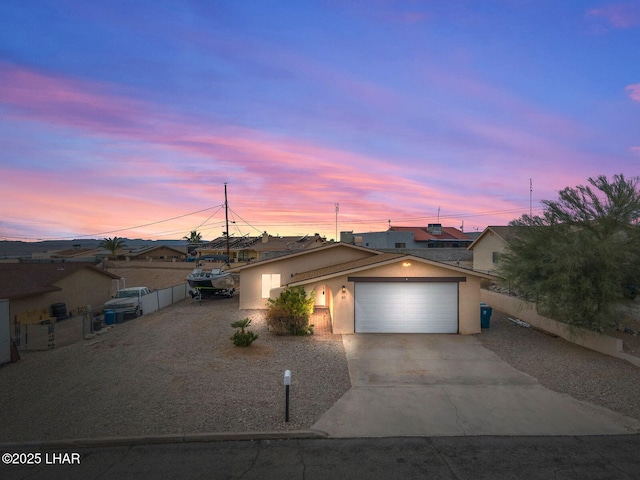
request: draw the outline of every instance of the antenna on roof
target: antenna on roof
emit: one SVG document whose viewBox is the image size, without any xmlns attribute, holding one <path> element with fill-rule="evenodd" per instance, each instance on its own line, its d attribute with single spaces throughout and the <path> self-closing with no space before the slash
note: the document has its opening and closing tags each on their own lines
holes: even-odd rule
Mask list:
<svg viewBox="0 0 640 480">
<path fill-rule="evenodd" d="M 226 229 L 225 233 L 226 237 L 226 249 L 227 261 L 231 260 L 230 259 L 230 249 L 229 232 L 228 211 L 227 188 L 227 184 L 225 181 L 224 185 L 225 207 L 225 217 Z"/>
<path fill-rule="evenodd" d="M 438 209 L 437 220 L 439 224 L 440 222 L 440 207 L 439 205 Z"/>
</svg>

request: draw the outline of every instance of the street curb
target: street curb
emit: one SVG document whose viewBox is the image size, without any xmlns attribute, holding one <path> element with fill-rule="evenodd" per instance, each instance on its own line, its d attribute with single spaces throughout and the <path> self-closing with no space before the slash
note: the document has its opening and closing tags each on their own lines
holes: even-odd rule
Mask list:
<svg viewBox="0 0 640 480">
<path fill-rule="evenodd" d="M 105 447 L 116 446 L 129 446 L 205 442 L 244 441 L 273 440 L 304 439 L 317 439 L 328 438 L 324 432 L 303 430 L 302 431 L 268 432 L 235 432 L 213 433 L 198 433 L 178 435 L 174 434 L 124 437 L 107 437 L 80 439 L 68 439 L 45 441 L 17 442 L 8 442 L 0 443 L 0 449 L 6 450 L 13 449 L 47 449 Z"/>
</svg>

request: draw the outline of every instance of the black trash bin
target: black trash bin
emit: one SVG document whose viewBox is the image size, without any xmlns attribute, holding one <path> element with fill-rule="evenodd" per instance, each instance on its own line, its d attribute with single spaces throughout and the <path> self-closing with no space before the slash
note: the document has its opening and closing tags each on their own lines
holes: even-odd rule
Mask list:
<svg viewBox="0 0 640 480">
<path fill-rule="evenodd" d="M 481 305 L 480 309 L 481 311 L 481 328 L 490 328 L 490 321 L 492 313 L 492 307 L 491 307 L 487 305 Z"/>
</svg>

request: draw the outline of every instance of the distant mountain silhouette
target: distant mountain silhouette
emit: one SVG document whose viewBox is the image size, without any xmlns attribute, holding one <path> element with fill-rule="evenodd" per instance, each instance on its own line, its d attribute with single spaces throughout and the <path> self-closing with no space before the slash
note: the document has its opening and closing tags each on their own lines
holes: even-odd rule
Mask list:
<svg viewBox="0 0 640 480">
<path fill-rule="evenodd" d="M 0 241 L 0 258 L 8 258 L 24 256 L 30 256 L 34 253 L 71 249 L 75 246 L 79 246 L 79 248 L 97 248 L 103 239 L 78 239 L 74 240 L 57 240 L 33 242 L 13 241 Z M 177 247 L 182 247 L 187 245 L 186 240 L 159 240 L 127 239 L 125 237 L 124 241 L 127 247 L 136 247 L 162 245 Z"/>
</svg>

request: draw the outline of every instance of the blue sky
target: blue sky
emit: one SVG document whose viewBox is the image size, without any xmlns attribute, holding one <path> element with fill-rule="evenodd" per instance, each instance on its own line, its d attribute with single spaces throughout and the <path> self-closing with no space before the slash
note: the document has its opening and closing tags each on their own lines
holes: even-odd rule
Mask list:
<svg viewBox="0 0 640 480">
<path fill-rule="evenodd" d="M 208 239 L 222 234 L 223 183 L 228 184 L 233 234 L 301 235 L 318 232 L 333 239 L 336 228 L 335 203 L 339 203 L 338 230 L 379 231 L 389 226 L 422 226 L 436 221 L 470 231 L 503 224 L 528 212 L 532 178 L 534 210 L 542 199 L 554 199 L 561 188 L 587 183 L 588 176 L 639 173 L 640 164 L 640 2 L 582 1 L 315 1 L 285 2 L 245 1 L 134 2 L 10 1 L 0 3 L 0 156 L 1 178 L 0 239 L 34 239 L 121 236 L 149 238 L 179 238 L 196 228 Z"/>
</svg>

